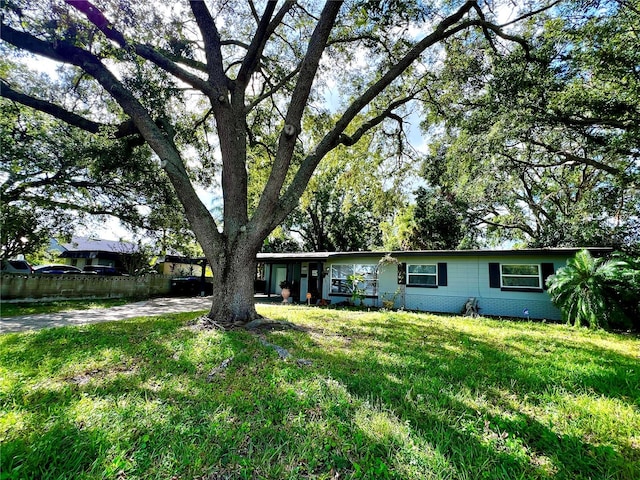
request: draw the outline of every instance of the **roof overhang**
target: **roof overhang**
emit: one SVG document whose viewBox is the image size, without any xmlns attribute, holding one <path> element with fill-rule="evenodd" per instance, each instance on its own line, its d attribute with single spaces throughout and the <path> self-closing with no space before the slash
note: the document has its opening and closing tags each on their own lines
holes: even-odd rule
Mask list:
<svg viewBox="0 0 640 480">
<path fill-rule="evenodd" d="M 563 248 L 512 249 L 462 250 L 424 250 L 402 251 L 367 251 L 345 252 L 306 252 L 284 253 L 257 253 L 257 260 L 261 262 L 270 263 L 304 261 L 326 261 L 334 259 L 362 257 L 382 257 L 386 256 L 397 257 L 461 257 L 502 256 L 506 257 L 529 256 L 572 256 L 581 250 L 587 250 L 595 256 L 605 255 L 613 252 L 613 247 L 567 247 Z"/>
<path fill-rule="evenodd" d="M 326 261 L 332 253 L 330 252 L 297 252 L 293 253 L 258 253 L 257 258 L 258 262 L 271 263 L 298 261 L 313 261 L 317 262 L 322 261 Z"/>
</svg>

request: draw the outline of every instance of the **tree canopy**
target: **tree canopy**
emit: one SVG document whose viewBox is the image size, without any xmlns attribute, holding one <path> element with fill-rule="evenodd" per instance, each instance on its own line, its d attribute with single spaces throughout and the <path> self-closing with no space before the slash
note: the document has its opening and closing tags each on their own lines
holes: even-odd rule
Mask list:
<svg viewBox="0 0 640 480">
<path fill-rule="evenodd" d="M 445 195 L 437 189 L 420 187 L 415 192 L 415 204 L 411 205 L 401 220 L 405 222 L 404 228 L 399 229 L 398 241 L 400 249 L 417 250 L 451 250 L 468 246 L 463 243 L 463 238 L 470 233 L 471 229 L 466 220 L 466 204 L 457 199 Z"/>
<path fill-rule="evenodd" d="M 406 196 L 405 180 L 415 170 L 411 162 L 390 152 L 383 146 L 377 145 L 373 138 L 367 137 L 350 149 L 340 147 L 331 152 L 317 168 L 300 200 L 298 208 L 293 211 L 285 221 L 286 229 L 302 237 L 304 249 L 311 251 L 354 251 L 375 249 L 382 246 L 382 224 L 392 218 L 395 212 L 403 203 Z"/>
<path fill-rule="evenodd" d="M 1 97 L 0 102 L 0 171 L 2 178 L 0 189 L 0 201 L 5 225 L 22 223 L 28 216 L 37 226 L 30 235 L 30 250 L 37 250 L 36 237 L 45 242 L 50 238 L 69 236 L 79 224 L 97 217 L 115 216 L 131 229 L 154 232 L 158 230 L 189 233 L 181 207 L 169 183 L 146 146 L 123 139 L 113 139 L 106 135 L 87 136 L 85 132 L 51 116 Z M 5 228 L 2 236 L 11 242 L 22 236 Z M 48 85 L 36 75 L 25 72 L 26 78 L 30 77 L 44 88 Z M 167 242 L 175 248 L 180 242 Z M 5 248 L 7 256 L 11 250 Z"/>
<path fill-rule="evenodd" d="M 506 55 L 491 49 L 484 38 L 448 40 L 445 66 L 431 86 L 430 98 L 435 98 L 424 126 L 439 139 L 432 144 L 432 154 L 426 163 L 425 176 L 428 182 L 469 203 L 469 212 L 476 225 L 483 225 L 487 236 L 514 240 L 530 246 L 606 245 L 627 246 L 639 243 L 640 185 L 640 86 L 638 72 L 640 61 L 640 16 L 637 2 L 601 2 L 584 11 L 565 1 L 553 12 L 547 12 L 541 22 L 529 26 L 521 33 L 531 47 L 531 51 L 515 50 Z M 433 125 L 441 125 L 437 133 Z"/>
<path fill-rule="evenodd" d="M 529 48 L 521 36 L 524 27 L 559 2 L 528 2 L 501 26 L 499 2 L 462 2 L 418 3 L 405 1 L 325 2 L 257 2 L 195 1 L 166 5 L 150 2 L 68 0 L 49 3 L 14 0 L 2 3 L 2 54 L 11 62 L 2 79 L 2 96 L 92 134 L 150 147 L 174 190 L 217 279 L 209 319 L 226 324 L 243 323 L 256 316 L 253 300 L 254 257 L 266 238 L 296 206 L 319 163 L 338 146 L 351 147 L 371 131 L 381 128 L 398 133 L 391 140 L 401 139 L 404 122 L 416 100 L 422 100 L 442 59 L 442 42 L 455 40 L 471 47 L 474 39 L 485 38 L 498 53 L 528 55 Z M 26 55 L 42 56 L 62 64 L 61 83 L 52 82 L 45 92 L 20 77 L 16 63 Z M 256 202 L 250 202 L 248 163 L 265 169 L 265 185 Z M 201 188 L 220 191 L 222 216 L 213 215 L 198 193 Z M 307 135 L 302 127 L 307 121 L 316 127 L 315 135 Z"/>
</svg>

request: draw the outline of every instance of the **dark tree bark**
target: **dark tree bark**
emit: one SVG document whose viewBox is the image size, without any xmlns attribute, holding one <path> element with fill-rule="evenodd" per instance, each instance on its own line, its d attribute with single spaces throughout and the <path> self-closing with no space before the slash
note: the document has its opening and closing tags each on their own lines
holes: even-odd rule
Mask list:
<svg viewBox="0 0 640 480">
<path fill-rule="evenodd" d="M 319 162 L 339 144 L 352 145 L 366 133 L 388 118 L 400 119 L 393 111 L 407 102 L 411 97 L 393 97 L 372 117 L 357 125 L 358 116 L 378 98 L 429 48 L 459 32 L 472 28 L 507 38 L 498 27 L 487 22 L 475 0 L 466 2 L 435 25 L 432 32 L 392 59 L 379 76 L 370 81 L 334 123 L 330 124 L 317 144 L 294 163 L 294 152 L 300 142 L 303 120 L 321 62 L 343 3 L 327 1 L 318 16 L 311 15 L 294 2 L 287 1 L 278 8 L 276 2 L 268 2 L 261 16 L 253 10 L 256 22 L 250 42 L 224 40 L 205 1 L 190 1 L 191 16 L 198 28 L 205 62 L 167 52 L 164 45 L 157 47 L 129 39 L 125 31 L 119 31 L 99 9 L 88 1 L 68 1 L 68 20 L 84 16 L 82 28 L 96 36 L 103 35 L 110 47 L 91 48 L 59 30 L 43 34 L 36 26 L 30 31 L 21 19 L 22 12 L 17 10 L 3 19 L 1 34 L 4 41 L 21 50 L 75 66 L 100 84 L 104 90 L 119 106 L 128 120 L 115 129 L 121 135 L 128 129 L 141 136 L 157 155 L 183 206 L 189 222 L 213 269 L 214 290 L 209 318 L 222 325 L 244 324 L 258 317 L 253 302 L 253 282 L 255 271 L 255 257 L 263 241 L 296 206 Z M 213 117 L 222 165 L 223 225 L 219 226 L 197 194 L 186 167 L 183 153 L 174 142 L 175 128 L 169 121 L 169 104 L 153 109 L 147 107 L 142 98 L 108 68 L 102 52 L 117 51 L 107 60 L 124 61 L 135 56 L 138 62 L 150 65 L 200 93 L 208 100 Z M 249 215 L 247 183 L 248 119 L 253 109 L 276 93 L 282 95 L 293 85 L 287 101 L 273 101 L 273 110 L 282 109 L 283 127 L 273 147 L 274 157 L 267 182 L 254 213 Z M 282 37 L 277 28 L 289 29 L 285 17 L 293 11 L 303 12 L 307 20 L 316 22 L 297 63 L 276 82 L 271 83 L 264 62 L 268 41 Z M 88 131 L 94 131 L 99 125 L 51 103 L 37 100 L 31 95 L 22 96 L 8 82 L 2 96 L 41 110 Z M 246 50 L 245 56 L 229 65 L 222 48 L 230 43 Z M 261 93 L 247 97 L 253 81 L 263 84 Z M 292 165 L 297 169 L 290 180 L 287 175 Z"/>
<path fill-rule="evenodd" d="M 211 264 L 214 281 L 219 287 L 213 289 L 212 300 L 212 307 L 207 317 L 221 326 L 240 326 L 259 317 L 254 306 L 254 281 L 257 264 L 256 259 L 257 249 L 241 244 L 225 255 L 219 255 L 218 262 Z"/>
</svg>

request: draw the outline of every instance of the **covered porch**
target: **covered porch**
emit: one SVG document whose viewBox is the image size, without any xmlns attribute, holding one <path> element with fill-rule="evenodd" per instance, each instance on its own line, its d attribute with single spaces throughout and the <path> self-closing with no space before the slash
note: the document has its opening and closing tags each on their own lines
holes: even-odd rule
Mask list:
<svg viewBox="0 0 640 480">
<path fill-rule="evenodd" d="M 280 293 L 281 289 L 280 284 L 284 281 L 290 282 L 291 288 L 291 297 L 294 303 L 305 303 L 309 300 L 313 304 L 323 297 L 323 279 L 326 274 L 325 264 L 329 254 L 328 252 L 305 252 L 303 253 L 261 253 L 257 254 L 258 268 L 256 282 L 256 300 L 261 299 L 268 301 L 273 298 L 281 300 Z M 307 294 L 311 294 L 311 298 L 307 300 Z"/>
</svg>

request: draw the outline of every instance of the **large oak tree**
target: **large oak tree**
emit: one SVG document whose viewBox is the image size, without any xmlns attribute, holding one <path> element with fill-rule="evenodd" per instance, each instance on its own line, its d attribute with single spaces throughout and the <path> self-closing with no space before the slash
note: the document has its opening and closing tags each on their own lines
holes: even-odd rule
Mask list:
<svg viewBox="0 0 640 480">
<path fill-rule="evenodd" d="M 389 122 L 402 122 L 411 100 L 424 90 L 424 80 L 439 59 L 441 41 L 460 35 L 486 37 L 505 51 L 525 47 L 515 33 L 521 19 L 529 18 L 549 6 L 541 2 L 508 23 L 508 32 L 495 23 L 496 2 L 445 2 L 433 4 L 397 1 L 365 2 L 262 2 L 194 1 L 163 6 L 157 2 L 132 2 L 117 0 L 35 2 L 15 0 L 3 2 L 2 25 L 3 54 L 13 58 L 27 53 L 57 61 L 73 74 L 76 87 L 46 96 L 6 75 L 1 84 L 3 97 L 49 114 L 87 132 L 122 138 L 133 137 L 151 147 L 173 186 L 193 230 L 211 266 L 215 280 L 210 319 L 224 325 L 243 324 L 257 317 L 253 302 L 254 257 L 271 231 L 295 208 L 319 162 L 339 145 L 352 146 L 371 130 Z M 269 174 L 255 209 L 248 203 L 248 159 L 259 158 Z M 221 217 L 213 216 L 198 194 L 196 186 L 211 186 L 220 183 L 222 208 Z M 315 122 L 319 131 L 312 138 L 303 134 L 301 126 L 310 117 L 327 119 Z M 328 106 L 322 86 L 336 89 Z"/>
</svg>

